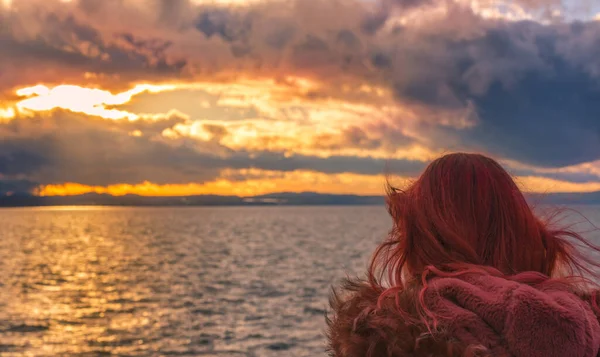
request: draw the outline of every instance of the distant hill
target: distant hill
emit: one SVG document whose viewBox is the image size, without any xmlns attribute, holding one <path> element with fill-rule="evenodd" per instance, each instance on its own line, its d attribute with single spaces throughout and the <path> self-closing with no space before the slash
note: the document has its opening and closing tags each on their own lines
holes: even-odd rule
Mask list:
<svg viewBox="0 0 600 357">
<path fill-rule="evenodd" d="M 311 193 L 313 192 L 294 193 L 284 192 L 250 197 L 207 195 L 162 197 L 156 196 L 140 196 L 136 195 L 114 196 L 106 194 L 97 194 L 93 193 L 73 196 L 53 196 L 43 197 L 27 195 L 0 196 L 0 207 L 50 206 L 83 205 L 128 206 L 240 206 L 273 205 L 374 205 L 383 204 L 383 197 L 379 196 L 341 195 Z"/>
<path fill-rule="evenodd" d="M 384 196 L 371 196 L 324 194 L 309 192 L 296 193 L 288 192 L 277 193 L 249 197 L 208 195 L 184 196 L 183 197 L 175 196 L 169 197 L 128 195 L 122 196 L 113 196 L 106 194 L 97 194 L 93 193 L 73 196 L 58 196 L 42 197 L 23 194 L 10 196 L 0 196 L 0 207 L 54 206 L 86 205 L 120 206 L 250 206 L 283 205 L 384 205 Z M 600 191 L 590 193 L 568 193 L 534 194 L 527 195 L 530 201 L 540 204 L 577 205 L 600 204 Z"/>
</svg>

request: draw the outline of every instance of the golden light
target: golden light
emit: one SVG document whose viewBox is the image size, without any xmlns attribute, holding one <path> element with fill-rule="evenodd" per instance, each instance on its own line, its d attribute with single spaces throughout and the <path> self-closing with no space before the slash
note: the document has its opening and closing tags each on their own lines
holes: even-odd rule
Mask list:
<svg viewBox="0 0 600 357">
<path fill-rule="evenodd" d="M 208 194 L 250 196 L 281 192 L 299 192 L 308 191 L 320 193 L 341 194 L 376 195 L 383 195 L 386 179 L 385 175 L 368 175 L 349 173 L 329 174 L 307 170 L 299 170 L 288 172 L 252 169 L 237 170 L 229 169 L 223 171 L 220 177 L 212 181 L 203 183 L 169 184 L 161 185 L 150 182 L 145 182 L 138 184 L 118 184 L 106 186 L 91 186 L 74 183 L 67 183 L 55 185 L 47 185 L 39 187 L 35 194 L 43 196 L 59 196 L 78 195 L 88 193 L 108 194 L 116 196 L 131 194 L 143 196 L 183 196 Z M 534 176 L 525 176 L 515 178 L 522 191 L 534 193 L 563 192 L 592 192 L 600 190 L 600 183 L 576 183 Z M 404 187 L 415 178 L 406 176 L 391 176 L 390 180 L 397 187 Z M 241 181 L 237 177 L 247 177 Z"/>
<path fill-rule="evenodd" d="M 316 82 L 298 77 L 287 77 L 282 83 L 278 83 L 272 79 L 239 79 L 234 83 L 209 82 L 148 84 L 144 83 L 135 85 L 132 89 L 118 93 L 96 88 L 89 88 L 71 84 L 64 84 L 52 87 L 40 84 L 35 86 L 18 89 L 16 93 L 18 97 L 25 97 L 17 103 L 17 108 L 22 110 L 37 111 L 47 111 L 59 108 L 89 115 L 98 116 L 109 119 L 124 119 L 134 120 L 139 118 L 138 114 L 109 107 L 123 105 L 130 102 L 134 96 L 144 93 L 158 93 L 168 91 L 192 89 L 204 90 L 208 93 L 222 95 L 224 99 L 223 105 L 243 107 L 254 105 L 261 110 L 275 114 L 272 110 L 272 102 L 284 98 L 289 99 L 318 87 Z M 205 108 L 208 104 L 204 102 L 199 105 Z"/>
<path fill-rule="evenodd" d="M 10 119 L 15 117 L 16 116 L 16 112 L 14 108 L 0 108 L 0 119 Z"/>
<path fill-rule="evenodd" d="M 72 84 L 66 84 L 50 87 L 42 84 L 17 90 L 16 94 L 22 99 L 16 103 L 18 111 L 48 111 L 59 108 L 79 113 L 111 119 L 125 119 L 134 120 L 147 115 L 140 113 L 140 109 L 134 112 L 118 107 L 132 102 L 133 97 L 143 93 L 158 93 L 179 90 L 197 90 L 218 97 L 217 107 L 252 108 L 258 112 L 259 117 L 276 118 L 280 121 L 300 121 L 306 119 L 316 122 L 321 126 L 337 127 L 341 124 L 347 125 L 353 122 L 362 122 L 370 118 L 386 115 L 393 115 L 394 105 L 367 104 L 350 102 L 339 99 L 311 99 L 306 97 L 307 93 L 320 88 L 322 84 L 314 80 L 300 77 L 288 76 L 281 80 L 275 80 L 271 78 L 238 78 L 233 82 L 178 82 L 151 84 L 143 83 L 135 85 L 129 90 L 117 93 L 98 88 L 90 88 Z M 379 101 L 392 103 L 393 99 L 391 94 L 379 88 L 362 85 L 356 88 L 357 93 L 374 98 Z M 203 101 L 198 104 L 199 108 L 210 109 L 210 103 Z"/>
<path fill-rule="evenodd" d="M 396 15 L 391 16 L 385 25 L 385 28 L 392 32 L 397 25 L 417 27 L 421 27 L 425 30 L 430 29 L 430 25 L 448 17 L 451 10 L 457 3 L 466 9 L 470 9 L 473 13 L 483 18 L 490 19 L 496 19 L 508 21 L 520 21 L 533 19 L 532 13 L 528 12 L 525 7 L 511 0 L 453 0 L 453 1 L 433 3 L 429 6 L 421 7 L 416 7 L 413 9 L 408 9 Z"/>
<path fill-rule="evenodd" d="M 218 140 L 223 145 L 234 150 L 289 152 L 297 154 L 326 158 L 334 156 L 342 156 L 388 160 L 397 159 L 413 160 L 427 162 L 441 155 L 444 151 L 430 149 L 420 144 L 414 144 L 397 148 L 389 147 L 383 147 L 367 148 L 348 144 L 340 133 L 341 127 L 329 127 L 329 124 L 299 125 L 296 121 L 288 120 L 247 119 L 245 120 L 228 122 L 212 120 L 192 121 L 176 125 L 172 128 L 165 129 L 162 134 L 165 137 L 175 139 L 181 137 L 187 137 L 202 141 L 208 141 L 214 138 L 213 134 L 207 131 L 204 125 L 209 124 L 223 127 L 226 133 Z"/>
<path fill-rule="evenodd" d="M 116 196 L 131 194 L 146 196 L 180 196 L 210 194 L 226 195 L 250 196 L 287 191 L 295 192 L 308 191 L 323 193 L 378 195 L 383 193 L 385 179 L 383 175 L 337 174 L 327 174 L 305 170 L 287 172 L 248 169 L 244 170 L 225 170 L 219 179 L 204 183 L 174 184 L 160 185 L 148 182 L 133 185 L 127 184 L 119 184 L 107 186 L 89 186 L 76 183 L 68 183 L 42 186 L 35 193 L 42 196 L 63 196 L 89 193 L 110 194 Z M 241 175 L 248 176 L 246 180 L 240 181 L 232 177 Z"/>
<path fill-rule="evenodd" d="M 531 14 L 526 11 L 523 7 L 513 3 L 491 3 L 474 0 L 463 1 L 469 3 L 472 10 L 477 14 L 485 18 L 496 19 L 501 19 L 511 21 L 531 20 L 533 18 Z"/>
<path fill-rule="evenodd" d="M 124 119 L 135 120 L 141 117 L 137 114 L 117 109 L 110 109 L 107 107 L 126 104 L 131 100 L 133 96 L 146 92 L 155 93 L 177 89 L 177 85 L 162 85 L 140 84 L 130 90 L 120 93 L 114 94 L 109 91 L 95 88 L 87 88 L 75 85 L 61 85 L 51 88 L 44 85 L 38 85 L 31 87 L 23 88 L 16 91 L 17 96 L 26 98 L 16 103 L 18 110 L 41 111 L 47 111 L 59 108 L 89 115 L 97 116 L 109 119 Z"/>
<path fill-rule="evenodd" d="M 365 148 L 348 144 L 343 135 L 343 129 L 349 126 L 388 120 L 402 116 L 404 133 L 412 137 L 411 127 L 415 114 L 410 109 L 397 106 L 349 102 L 339 99 L 312 100 L 304 98 L 301 93 L 318 87 L 319 83 L 302 78 L 288 77 L 282 81 L 241 79 L 235 83 L 201 82 L 189 83 L 139 84 L 126 91 L 115 93 L 107 90 L 69 85 L 50 87 L 42 85 L 19 89 L 16 94 L 23 99 L 13 107 L 0 108 L 0 118 L 11 118 L 22 111 L 44 111 L 60 108 L 105 118 L 133 120 L 155 116 L 132 112 L 112 107 L 129 103 L 136 95 L 186 89 L 197 89 L 219 97 L 217 105 L 235 107 L 253 107 L 258 110 L 260 116 L 236 121 L 204 120 L 189 120 L 166 130 L 161 134 L 166 138 L 188 137 L 201 141 L 218 140 L 220 144 L 234 150 L 292 152 L 298 154 L 327 158 L 333 156 L 361 157 L 386 160 L 395 159 L 406 159 L 426 162 L 443 153 L 419 144 L 399 148 L 381 147 Z M 94 192 L 117 194 L 133 193 L 147 195 L 183 195 L 207 193 L 231 193 L 249 195 L 287 190 L 293 191 L 310 190 L 318 186 L 325 192 L 351 193 L 356 192 L 363 194 L 381 192 L 382 177 L 349 174 L 329 175 L 307 171 L 297 171 L 280 178 L 262 172 L 260 179 L 254 176 L 242 182 L 231 181 L 226 175 L 212 182 L 200 184 L 192 183 L 184 185 L 158 185 L 148 182 L 136 185 L 116 185 L 105 187 L 91 187 L 74 183 L 61 185 L 47 186 L 40 189 L 40 195 L 61 195 Z M 536 171 L 542 176 L 546 171 L 535 169 L 533 175 L 519 178 L 519 182 L 524 190 L 532 192 L 587 192 L 600 190 L 600 183 L 575 183 L 536 176 Z M 380 97 L 383 93 L 377 88 L 362 86 L 357 90 Z M 288 107 L 303 107 L 303 116 L 289 115 Z M 223 133 L 217 136 L 207 128 L 206 124 L 223 127 Z M 140 137 L 145 134 L 137 129 L 128 134 L 134 137 Z M 579 173 L 584 167 L 560 169 L 566 172 L 572 169 Z M 185 118 L 185 113 L 177 113 Z M 155 115 L 156 119 L 165 115 Z"/>
</svg>

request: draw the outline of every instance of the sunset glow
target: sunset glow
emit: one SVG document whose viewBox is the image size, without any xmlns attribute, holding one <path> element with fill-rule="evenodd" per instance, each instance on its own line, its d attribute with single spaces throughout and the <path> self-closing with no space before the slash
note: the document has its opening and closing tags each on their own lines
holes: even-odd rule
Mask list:
<svg viewBox="0 0 600 357">
<path fill-rule="evenodd" d="M 39 188 L 38 194 L 44 196 L 58 196 L 84 194 L 90 192 L 120 196 L 130 194 L 145 196 L 179 196 L 208 194 L 250 196 L 279 192 L 309 191 L 322 193 L 353 194 L 357 192 L 364 194 L 377 195 L 381 193 L 385 183 L 385 178 L 381 176 L 346 174 L 328 175 L 320 173 L 307 171 L 298 171 L 286 173 L 253 170 L 253 175 L 258 175 L 263 177 L 234 182 L 226 177 L 234 173 L 225 174 L 225 177 L 210 182 L 199 184 L 194 183 L 182 184 L 159 185 L 148 182 L 133 185 L 125 184 L 112 185 L 104 187 L 96 186 L 89 186 L 73 183 L 68 183 L 57 185 L 47 185 Z M 243 175 L 250 173 L 241 171 L 236 173 Z M 396 180 L 402 181 L 401 177 Z"/>
<path fill-rule="evenodd" d="M 211 194 L 230 196 L 234 195 L 246 197 L 278 192 L 308 192 L 346 194 L 381 195 L 385 187 L 386 177 L 382 175 L 366 175 L 346 174 L 328 175 L 320 173 L 305 171 L 299 171 L 282 174 L 275 172 L 260 172 L 265 177 L 240 181 L 233 181 L 225 177 L 214 181 L 200 184 L 193 183 L 160 185 L 149 182 L 145 182 L 138 184 L 121 184 L 106 186 L 90 186 L 73 183 L 68 183 L 57 185 L 48 185 L 40 187 L 37 192 L 40 196 L 55 196 L 78 195 L 88 193 L 110 194 L 116 196 L 131 194 L 146 196 L 181 196 Z M 524 192 L 539 193 L 562 192 L 568 193 L 577 192 L 591 192 L 600 191 L 600 183 L 575 183 L 539 177 L 526 177 L 515 177 L 519 186 Z M 410 181 L 411 177 L 392 177 L 392 181 L 397 188 L 405 187 Z"/>
<path fill-rule="evenodd" d="M 15 109 L 11 108 L 0 108 L 0 119 L 9 119 L 15 117 L 16 113 Z"/>
<path fill-rule="evenodd" d="M 61 85 L 50 88 L 44 85 L 39 85 L 23 88 L 16 91 L 17 96 L 22 97 L 27 97 L 17 103 L 17 107 L 22 110 L 39 111 L 47 111 L 58 108 L 65 109 L 75 112 L 110 119 L 121 119 L 125 118 L 131 120 L 137 119 L 139 116 L 135 114 L 115 109 L 109 109 L 106 107 L 121 105 L 129 102 L 133 96 L 144 92 L 155 93 L 176 89 L 176 85 L 152 85 L 144 84 L 135 86 L 133 89 L 123 92 L 115 94 L 105 90 L 90 88 L 86 88 L 75 85 Z"/>
<path fill-rule="evenodd" d="M 0 197 L 10 194 L 71 195 L 91 193 L 185 196 L 198 194 L 253 195 L 266 193 L 312 191 L 326 193 L 382 194 L 388 172 L 404 180 L 417 177 L 431 160 L 447 152 L 481 152 L 497 159 L 517 177 L 522 189 L 534 192 L 590 192 L 600 190 L 600 148 L 597 103 L 599 70 L 593 52 L 600 34 L 596 21 L 600 8 L 592 3 L 585 11 L 569 2 L 517 1 L 434 0 L 425 2 L 297 0 L 197 0 L 174 2 L 171 7 L 146 6 L 144 1 L 97 2 L 91 7 L 79 1 L 2 0 L 0 15 L 6 25 L 0 64 Z"/>
</svg>

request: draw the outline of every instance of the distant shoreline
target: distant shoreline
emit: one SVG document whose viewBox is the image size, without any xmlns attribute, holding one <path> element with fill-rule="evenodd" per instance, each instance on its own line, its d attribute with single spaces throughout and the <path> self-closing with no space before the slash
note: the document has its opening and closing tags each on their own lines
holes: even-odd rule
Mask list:
<svg viewBox="0 0 600 357">
<path fill-rule="evenodd" d="M 90 194 L 71 196 L 33 196 L 25 195 L 0 197 L 0 207 L 36 207 L 59 206 L 115 206 L 144 207 L 197 206 L 294 206 L 321 205 L 384 205 L 384 196 L 335 195 L 304 192 L 305 193 L 280 193 L 248 197 L 208 195 L 186 196 L 170 196 L 166 197 L 129 195 L 123 196 L 114 196 L 102 194 Z"/>
<path fill-rule="evenodd" d="M 284 192 L 250 197 L 209 195 L 183 196 L 140 196 L 136 195 L 114 196 L 103 194 L 88 194 L 72 196 L 40 196 L 24 195 L 4 196 L 0 197 L 0 208 L 29 207 L 74 206 L 103 206 L 126 207 L 173 207 L 230 206 L 235 207 L 252 206 L 362 206 L 385 205 L 385 196 L 374 196 L 323 194 L 308 192 L 294 193 Z M 541 204 L 576 205 L 595 205 L 600 204 L 600 192 L 593 192 L 589 193 L 566 193 L 532 194 L 526 195 L 530 201 Z"/>
<path fill-rule="evenodd" d="M 120 205 L 116 204 L 110 205 L 91 204 L 63 205 L 54 205 L 6 206 L 0 206 L 0 210 L 5 209 L 25 209 L 29 208 L 34 209 L 71 208 L 69 207 L 86 209 L 87 208 L 93 209 L 94 208 L 273 208 L 277 207 L 282 208 L 286 207 L 290 208 L 295 207 L 381 207 L 385 207 L 383 203 L 379 204 L 338 204 L 332 203 L 330 204 L 283 204 L 279 205 L 267 204 L 262 205 L 258 204 L 244 205 L 235 205 L 237 204 L 225 205 L 215 204 L 211 205 L 207 204 L 205 205 L 200 204 L 196 205 L 127 205 Z"/>
</svg>

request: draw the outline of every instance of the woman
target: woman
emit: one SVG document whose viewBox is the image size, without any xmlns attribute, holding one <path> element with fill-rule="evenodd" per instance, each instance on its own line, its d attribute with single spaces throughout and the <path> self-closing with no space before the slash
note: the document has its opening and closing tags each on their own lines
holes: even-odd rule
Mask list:
<svg viewBox="0 0 600 357">
<path fill-rule="evenodd" d="M 592 269 L 598 264 L 575 249 L 573 241 L 583 243 L 592 251 L 599 251 L 575 233 L 567 230 L 554 230 L 535 216 L 509 174 L 495 161 L 482 155 L 459 153 L 444 156 L 431 163 L 419 179 L 406 190 L 389 189 L 387 206 L 395 224 L 389 237 L 375 252 L 366 281 L 346 280 L 341 292 L 334 293 L 331 300 L 333 315 L 328 319 L 330 355 L 336 357 L 440 357 L 444 356 L 537 357 L 600 357 L 600 311 L 593 284 L 585 276 L 596 278 Z"/>
</svg>

